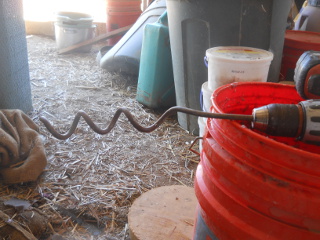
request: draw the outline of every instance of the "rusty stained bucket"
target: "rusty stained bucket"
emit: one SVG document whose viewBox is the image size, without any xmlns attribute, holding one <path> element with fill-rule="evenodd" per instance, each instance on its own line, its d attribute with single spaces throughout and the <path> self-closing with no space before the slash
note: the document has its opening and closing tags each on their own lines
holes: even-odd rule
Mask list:
<svg viewBox="0 0 320 240">
<path fill-rule="evenodd" d="M 235 121 L 216 119 L 207 119 L 207 126 L 208 130 L 203 141 L 201 160 L 196 173 L 195 190 L 199 205 L 198 216 L 193 239 L 217 239 L 221 240 L 230 239 L 320 239 L 320 147 L 303 143 L 293 138 L 267 136 L 261 133 L 249 129 L 248 123 Z M 212 111 L 223 113 L 251 114 L 253 108 L 273 103 L 281 103 L 296 104 L 302 100 L 293 86 L 271 83 L 236 83 L 221 87 L 215 91 L 212 97 Z"/>
</svg>

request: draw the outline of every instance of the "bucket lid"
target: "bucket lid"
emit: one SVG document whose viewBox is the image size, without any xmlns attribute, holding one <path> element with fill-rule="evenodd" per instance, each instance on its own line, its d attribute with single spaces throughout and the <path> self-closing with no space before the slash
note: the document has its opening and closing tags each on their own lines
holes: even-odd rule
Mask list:
<svg viewBox="0 0 320 240">
<path fill-rule="evenodd" d="M 87 25 L 91 25 L 93 21 L 93 17 L 90 15 L 85 13 L 73 12 L 58 12 L 56 15 L 56 22 L 68 25 L 80 25 L 82 24 Z"/>
<path fill-rule="evenodd" d="M 285 36 L 285 46 L 295 47 L 299 49 L 311 49 L 310 47 L 314 50 L 320 50 L 320 33 L 308 31 L 292 30 L 287 30 Z M 315 46 L 316 48 L 317 49 L 313 49 Z"/>
<path fill-rule="evenodd" d="M 254 48 L 239 46 L 220 46 L 222 47 L 217 47 L 211 48 L 206 51 L 206 54 L 210 62 L 210 57 L 226 60 L 233 60 L 249 62 L 266 61 L 271 61 L 273 58 L 273 53 L 262 49 Z"/>
</svg>

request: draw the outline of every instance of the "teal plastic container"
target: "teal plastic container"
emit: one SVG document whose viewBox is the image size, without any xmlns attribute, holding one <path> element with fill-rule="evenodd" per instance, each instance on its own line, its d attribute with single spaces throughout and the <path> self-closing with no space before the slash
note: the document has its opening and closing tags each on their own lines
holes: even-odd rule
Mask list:
<svg viewBox="0 0 320 240">
<path fill-rule="evenodd" d="M 168 25 L 167 12 L 165 11 L 156 23 L 146 25 L 144 31 L 141 53 L 138 79 L 136 100 L 149 108 L 160 108 L 175 106 L 175 91 L 173 73 L 171 54 Z"/>
</svg>

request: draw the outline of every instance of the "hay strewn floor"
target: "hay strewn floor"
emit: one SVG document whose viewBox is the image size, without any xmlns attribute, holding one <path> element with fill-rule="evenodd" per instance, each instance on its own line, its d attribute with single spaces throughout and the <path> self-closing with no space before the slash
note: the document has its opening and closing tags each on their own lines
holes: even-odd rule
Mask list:
<svg viewBox="0 0 320 240">
<path fill-rule="evenodd" d="M 30 200 L 37 200 L 37 207 L 46 213 L 50 220 L 46 237 L 57 233 L 67 239 L 129 239 L 128 234 L 127 216 L 128 210 L 134 199 L 146 191 L 153 188 L 166 185 L 181 184 L 192 186 L 194 173 L 199 157 L 188 150 L 190 143 L 195 137 L 179 127 L 176 119 L 169 119 L 154 132 L 147 134 L 136 131 L 123 115 L 114 130 L 107 135 L 102 136 L 95 133 L 82 120 L 77 131 L 70 139 L 63 141 L 53 138 L 39 121 L 38 116 L 45 116 L 62 132 L 67 131 L 78 109 L 86 111 L 98 125 L 105 128 L 118 107 L 127 107 L 143 125 L 150 125 L 159 117 L 162 112 L 155 112 L 144 107 L 135 100 L 135 82 L 129 77 L 110 74 L 99 68 L 95 60 L 100 45 L 95 45 L 90 53 L 79 53 L 64 55 L 57 55 L 54 40 L 48 38 L 36 36 L 28 36 L 28 42 L 30 73 L 33 97 L 34 112 L 32 116 L 35 122 L 40 125 L 47 153 L 48 163 L 45 173 L 38 184 L 9 187 L 4 187 L 2 193 L 8 196 L 15 196 Z"/>
</svg>

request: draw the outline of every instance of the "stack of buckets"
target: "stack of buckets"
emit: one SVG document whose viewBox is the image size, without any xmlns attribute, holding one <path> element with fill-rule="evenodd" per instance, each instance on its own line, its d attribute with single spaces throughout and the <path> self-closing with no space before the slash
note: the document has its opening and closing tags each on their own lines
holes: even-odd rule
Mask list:
<svg viewBox="0 0 320 240">
<path fill-rule="evenodd" d="M 55 36 L 57 47 L 58 49 L 62 49 L 93 38 L 95 34 L 95 30 L 96 26 L 92 24 L 93 22 L 93 17 L 89 14 L 73 12 L 59 12 L 56 14 L 55 29 Z M 77 51 L 85 52 L 89 52 L 91 49 L 91 45 L 85 46 L 77 49 Z"/>
<path fill-rule="evenodd" d="M 217 47 L 206 50 L 205 64 L 208 66 L 208 81 L 203 84 L 201 89 L 200 98 L 201 107 L 203 111 L 210 112 L 212 104 L 211 99 L 212 93 L 218 88 L 226 84 L 237 82 L 266 82 L 270 65 L 274 55 L 271 52 L 260 49 L 237 46 L 231 46 L 227 47 Z M 206 130 L 206 125 L 207 119 L 202 117 L 198 117 L 199 131 L 199 136 L 202 137 Z M 200 140 L 200 152 L 202 149 L 202 143 Z"/>
<path fill-rule="evenodd" d="M 250 129 L 250 123 L 238 121 L 215 119 L 207 119 L 201 154 L 201 160 L 197 170 L 195 181 L 195 192 L 199 203 L 194 233 L 194 240 L 220 239 L 320 239 L 320 147 L 306 144 L 293 138 L 266 136 L 262 133 Z M 251 114 L 253 109 L 259 107 L 273 103 L 296 104 L 302 100 L 293 86 L 274 83 L 267 83 L 262 80 L 254 82 L 250 78 L 249 82 L 234 83 L 222 86 L 215 90 L 211 97 L 211 111 L 222 113 Z M 208 86 L 215 86 L 215 82 L 211 85 L 209 80 L 224 81 L 225 74 L 217 78 L 217 72 L 239 71 L 230 65 L 228 69 L 221 66 L 223 58 L 219 49 L 220 63 L 216 62 L 219 66 L 212 78 L 210 70 L 212 55 L 216 55 L 217 49 L 209 49 L 206 54 L 209 62 L 209 77 Z M 257 69 L 259 65 L 254 67 L 248 59 L 248 70 Z M 262 65 L 271 60 L 271 56 L 266 53 L 265 61 Z M 254 78 L 258 75 L 249 74 Z"/>
<path fill-rule="evenodd" d="M 139 0 L 106 0 L 106 7 L 107 11 L 106 12 L 107 18 L 106 22 L 107 32 L 110 32 L 120 28 L 128 26 L 134 24 L 141 14 L 141 1 Z M 108 40 L 108 45 L 112 46 L 116 44 L 121 38 L 123 36 L 116 36 L 109 39 Z"/>
</svg>

